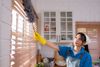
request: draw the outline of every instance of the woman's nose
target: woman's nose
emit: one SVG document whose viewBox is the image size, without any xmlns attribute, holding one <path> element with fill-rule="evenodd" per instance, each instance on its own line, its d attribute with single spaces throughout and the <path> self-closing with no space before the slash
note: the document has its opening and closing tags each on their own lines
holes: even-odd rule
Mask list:
<svg viewBox="0 0 100 67">
<path fill-rule="evenodd" d="M 80 40 L 80 39 L 75 38 L 75 40 L 76 42 Z"/>
</svg>

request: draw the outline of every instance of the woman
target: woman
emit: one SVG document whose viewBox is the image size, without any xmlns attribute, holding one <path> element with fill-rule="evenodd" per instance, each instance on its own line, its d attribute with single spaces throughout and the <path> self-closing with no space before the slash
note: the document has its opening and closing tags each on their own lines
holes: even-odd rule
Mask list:
<svg viewBox="0 0 100 67">
<path fill-rule="evenodd" d="M 47 41 L 37 33 L 35 33 L 35 39 L 41 43 L 41 44 L 46 45 L 56 50 L 57 52 L 58 50 L 59 55 L 63 57 L 64 57 L 64 58 L 66 62 L 67 67 L 92 67 L 92 60 L 90 54 L 84 50 L 83 46 L 86 42 L 86 38 L 85 34 L 84 34 L 80 32 L 78 33 L 77 33 L 73 43 L 73 46 L 58 46 L 51 42 Z"/>
</svg>

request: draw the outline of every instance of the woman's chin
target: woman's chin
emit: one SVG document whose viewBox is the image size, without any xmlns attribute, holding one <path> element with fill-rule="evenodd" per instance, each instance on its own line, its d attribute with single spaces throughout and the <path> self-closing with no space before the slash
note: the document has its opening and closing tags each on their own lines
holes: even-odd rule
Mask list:
<svg viewBox="0 0 100 67">
<path fill-rule="evenodd" d="M 82 47 L 78 44 L 74 44 L 74 46 L 78 47 Z"/>
</svg>

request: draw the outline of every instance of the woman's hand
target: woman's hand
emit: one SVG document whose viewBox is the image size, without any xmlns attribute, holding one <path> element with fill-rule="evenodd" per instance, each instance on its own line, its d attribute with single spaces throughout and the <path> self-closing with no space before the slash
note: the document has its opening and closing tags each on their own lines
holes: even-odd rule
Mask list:
<svg viewBox="0 0 100 67">
<path fill-rule="evenodd" d="M 40 33 L 35 32 L 34 35 L 35 40 L 39 42 L 43 45 L 46 45 L 52 48 L 57 51 L 59 50 L 59 48 L 55 43 L 48 41 L 39 34 Z"/>
<path fill-rule="evenodd" d="M 35 32 L 34 35 L 35 40 L 39 42 L 43 45 L 46 45 L 47 42 L 45 38 L 44 38 L 37 32 Z"/>
</svg>

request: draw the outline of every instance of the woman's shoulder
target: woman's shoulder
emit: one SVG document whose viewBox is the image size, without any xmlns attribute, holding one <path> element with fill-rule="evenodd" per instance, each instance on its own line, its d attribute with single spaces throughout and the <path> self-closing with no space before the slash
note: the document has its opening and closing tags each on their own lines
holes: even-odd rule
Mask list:
<svg viewBox="0 0 100 67">
<path fill-rule="evenodd" d="M 89 52 L 85 51 L 84 50 L 85 56 L 86 58 L 91 59 L 91 54 Z"/>
</svg>

